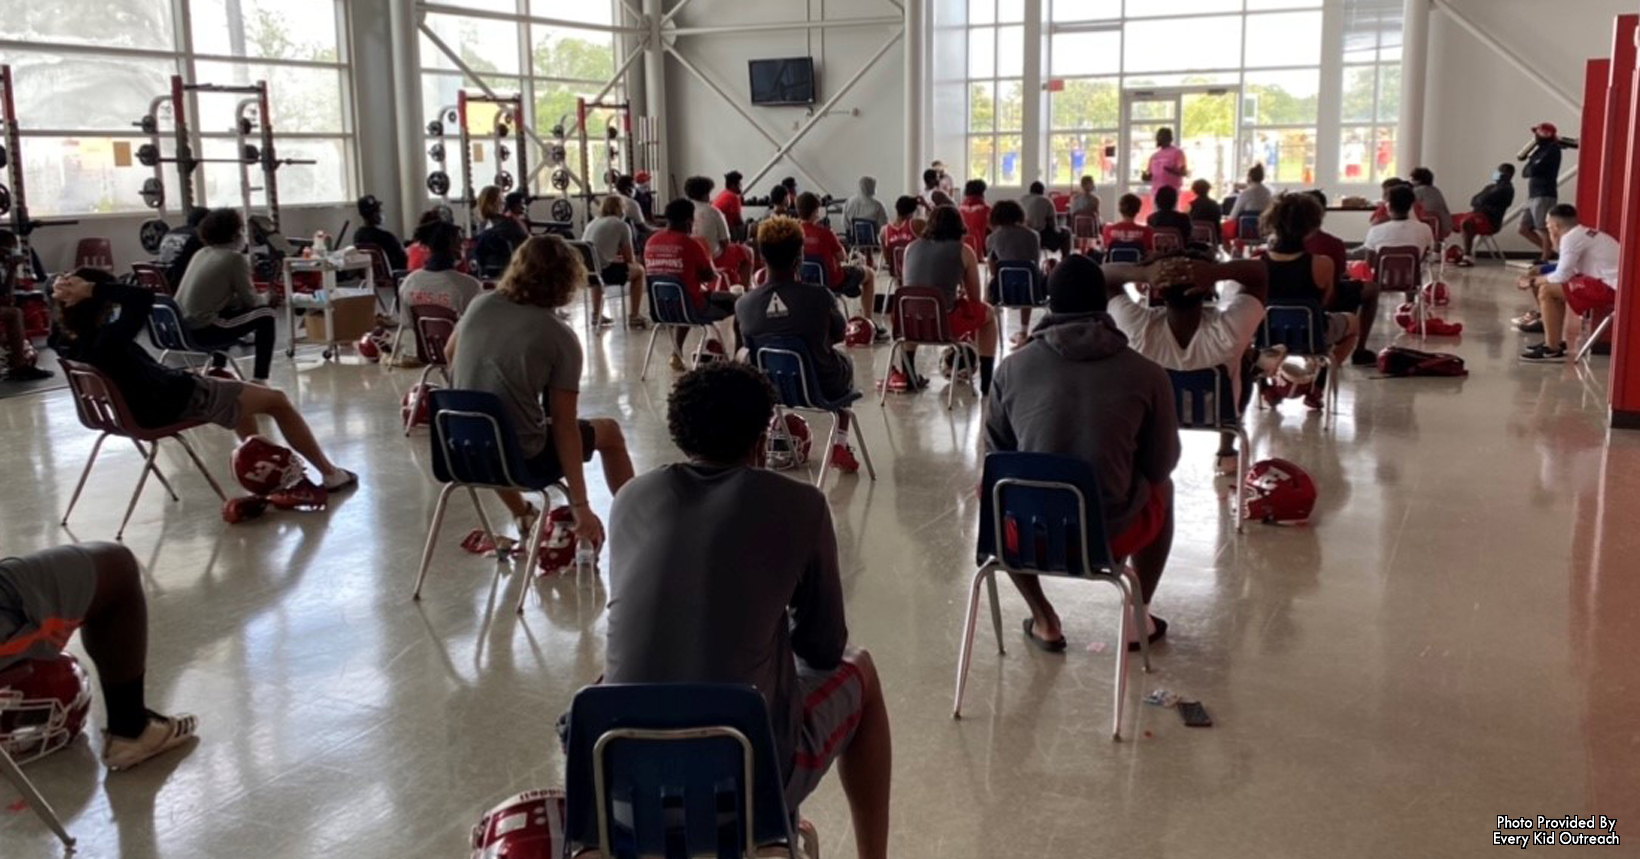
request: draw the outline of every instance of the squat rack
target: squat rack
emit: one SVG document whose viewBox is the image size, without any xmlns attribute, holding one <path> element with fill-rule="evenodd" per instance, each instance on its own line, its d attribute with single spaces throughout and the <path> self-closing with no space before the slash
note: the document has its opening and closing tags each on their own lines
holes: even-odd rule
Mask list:
<svg viewBox="0 0 1640 859">
<path fill-rule="evenodd" d="M 19 261 L 26 263 L 29 274 L 26 281 L 33 282 L 32 256 L 29 238 L 34 229 L 41 227 L 62 226 L 77 224 L 78 220 L 64 219 L 35 219 L 29 217 L 20 141 L 20 127 L 15 108 L 14 86 L 11 65 L 0 64 L 0 125 L 4 131 L 4 138 L 0 145 L 0 164 L 7 172 L 8 184 L 0 183 L 0 217 L 9 215 L 11 230 L 18 239 L 11 258 L 0 262 L 9 266 L 17 265 Z"/>
</svg>

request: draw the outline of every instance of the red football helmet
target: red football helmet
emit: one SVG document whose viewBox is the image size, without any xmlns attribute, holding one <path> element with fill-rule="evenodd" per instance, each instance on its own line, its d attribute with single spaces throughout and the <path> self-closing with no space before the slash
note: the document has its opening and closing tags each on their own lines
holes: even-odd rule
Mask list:
<svg viewBox="0 0 1640 859">
<path fill-rule="evenodd" d="M 1436 281 L 1423 286 L 1423 296 L 1425 301 L 1436 306 L 1447 306 L 1450 302 L 1450 292 L 1448 287 L 1443 281 Z"/>
<path fill-rule="evenodd" d="M 239 483 L 251 493 L 264 497 L 293 485 L 305 477 L 303 461 L 297 454 L 258 435 L 254 435 L 247 438 L 236 447 L 232 455 L 232 469 Z"/>
<path fill-rule="evenodd" d="M 844 341 L 845 345 L 850 347 L 869 346 L 875 341 L 875 329 L 871 322 L 862 317 L 856 316 L 849 319 L 846 327 Z"/>
<path fill-rule="evenodd" d="M 813 441 L 810 427 L 804 418 L 792 412 L 784 412 L 784 431 L 782 433 L 779 414 L 772 420 L 769 427 L 769 442 L 766 457 L 766 466 L 772 469 L 782 470 L 800 467 L 806 464 L 810 455 Z"/>
<path fill-rule="evenodd" d="M 268 505 L 268 499 L 255 495 L 228 499 L 223 503 L 222 516 L 225 522 L 229 524 L 235 524 L 259 517 L 265 512 Z"/>
<path fill-rule="evenodd" d="M 571 507 L 561 506 L 551 510 L 548 514 L 537 553 L 537 565 L 542 576 L 555 575 L 573 568 L 578 541 L 571 529 L 574 517 Z"/>
<path fill-rule="evenodd" d="M 69 744 L 84 727 L 91 704 L 91 695 L 85 672 L 73 655 L 63 653 L 51 658 L 24 660 L 0 672 L 0 746 L 20 765 L 39 759 Z"/>
<path fill-rule="evenodd" d="M 324 510 L 328 500 L 328 492 L 322 485 L 316 484 L 305 477 L 294 484 L 271 493 L 267 497 L 268 503 L 281 510 Z"/>
<path fill-rule="evenodd" d="M 428 425 L 430 418 L 430 401 L 429 392 L 434 389 L 432 385 L 419 384 L 407 390 L 401 400 L 401 421 L 406 422 L 411 428 Z M 411 418 L 410 409 L 411 399 L 419 391 L 414 418 Z"/>
<path fill-rule="evenodd" d="M 1454 264 L 1462 260 L 1464 255 L 1462 247 L 1456 244 L 1451 244 L 1446 247 L 1444 254 L 1446 263 Z"/>
<path fill-rule="evenodd" d="M 1414 330 L 1417 325 L 1416 314 L 1413 305 L 1409 302 L 1400 304 L 1396 309 L 1394 315 L 1394 319 L 1397 324 L 1405 330 L 1410 331 Z"/>
<path fill-rule="evenodd" d="M 391 347 L 391 337 L 384 328 L 378 327 L 360 337 L 356 344 L 356 350 L 360 356 L 372 363 L 377 363 L 381 358 Z"/>
<path fill-rule="evenodd" d="M 1243 488 L 1244 517 L 1249 519 L 1269 523 L 1308 521 L 1318 497 L 1314 482 L 1308 473 L 1292 462 L 1282 459 L 1271 459 L 1258 462 L 1249 470 Z"/>
<path fill-rule="evenodd" d="M 472 831 L 470 859 L 559 859 L 563 852 L 565 793 L 557 789 L 525 791 L 500 803 L 483 815 Z"/>
</svg>

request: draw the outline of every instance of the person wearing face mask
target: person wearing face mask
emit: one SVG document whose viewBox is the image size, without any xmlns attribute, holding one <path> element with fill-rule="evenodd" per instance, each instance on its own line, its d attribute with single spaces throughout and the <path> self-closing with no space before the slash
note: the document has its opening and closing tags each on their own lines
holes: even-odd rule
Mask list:
<svg viewBox="0 0 1640 859">
<path fill-rule="evenodd" d="M 1254 354 L 1250 347 L 1264 317 L 1268 288 L 1268 268 L 1255 259 L 1217 263 L 1207 254 L 1188 253 L 1162 258 L 1148 265 L 1107 264 L 1103 268 L 1107 297 L 1107 312 L 1135 351 L 1168 370 L 1187 371 L 1224 367 L 1240 412 L 1250 399 L 1252 386 L 1242 384 Z M 1125 289 L 1128 283 L 1158 284 L 1164 305 L 1155 308 L 1135 300 Z M 1223 433 L 1217 456 L 1219 469 L 1235 469 L 1235 435 Z"/>
<path fill-rule="evenodd" d="M 1534 140 L 1529 152 L 1525 157 L 1521 174 L 1528 182 L 1528 204 L 1522 212 L 1518 232 L 1541 250 L 1540 257 L 1534 261 L 1535 266 L 1548 263 L 1555 253 L 1555 246 L 1549 232 L 1549 211 L 1558 203 L 1558 185 L 1562 158 L 1561 147 L 1556 126 L 1544 121 L 1533 128 Z"/>
<path fill-rule="evenodd" d="M 1453 229 L 1462 234 L 1463 257 L 1455 264 L 1459 267 L 1473 267 L 1473 245 L 1476 237 L 1493 235 L 1500 227 L 1515 194 L 1512 182 L 1515 170 L 1513 165 L 1506 162 L 1499 165 L 1492 176 L 1492 181 L 1471 199 L 1471 212 L 1453 215 Z"/>
</svg>

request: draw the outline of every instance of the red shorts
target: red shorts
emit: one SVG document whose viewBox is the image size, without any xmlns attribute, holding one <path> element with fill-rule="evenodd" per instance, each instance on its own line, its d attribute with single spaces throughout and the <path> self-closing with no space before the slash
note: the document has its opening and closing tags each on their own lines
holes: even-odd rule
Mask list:
<svg viewBox="0 0 1640 859">
<path fill-rule="evenodd" d="M 1467 212 L 1453 215 L 1452 220 L 1454 233 L 1461 233 L 1463 224 L 1468 223 L 1474 223 L 1476 235 L 1485 236 L 1494 234 L 1495 230 L 1489 219 L 1479 212 Z"/>
<path fill-rule="evenodd" d="M 1125 530 L 1110 537 L 1109 544 L 1113 558 L 1118 561 L 1135 553 L 1156 540 L 1166 521 L 1168 513 L 1168 489 L 1162 485 L 1153 485 L 1143 506 Z"/>
<path fill-rule="evenodd" d="M 1562 286 L 1568 308 L 1574 313 L 1580 315 L 1592 311 L 1604 311 L 1609 312 L 1615 308 L 1616 293 L 1614 289 L 1603 281 L 1589 277 L 1580 275 L 1574 277 Z"/>
<path fill-rule="evenodd" d="M 714 267 L 726 274 L 731 282 L 743 286 L 748 285 L 741 282 L 741 274 L 742 266 L 750 261 L 750 252 L 744 245 L 732 242 L 726 244 L 718 257 L 713 261 Z"/>
<path fill-rule="evenodd" d="M 1350 280 L 1365 282 L 1372 282 L 1376 278 L 1371 266 L 1366 260 L 1351 260 L 1346 262 L 1346 272 L 1345 277 Z"/>
<path fill-rule="evenodd" d="M 1238 236 L 1238 224 L 1232 220 L 1224 220 L 1221 224 L 1221 234 L 1224 241 L 1232 241 Z"/>
<path fill-rule="evenodd" d="M 969 339 L 987 323 L 988 307 L 980 302 L 971 301 L 964 297 L 959 297 L 950 310 L 947 318 L 950 336 L 958 340 Z"/>
</svg>

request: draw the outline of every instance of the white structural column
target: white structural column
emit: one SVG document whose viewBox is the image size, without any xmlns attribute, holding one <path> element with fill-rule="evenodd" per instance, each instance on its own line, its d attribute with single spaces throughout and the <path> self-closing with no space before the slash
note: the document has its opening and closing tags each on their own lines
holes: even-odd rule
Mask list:
<svg viewBox="0 0 1640 859">
<path fill-rule="evenodd" d="M 1410 169 L 1423 163 L 1422 147 L 1429 34 L 1430 0 L 1404 0 L 1401 90 L 1396 152 L 1400 175 L 1405 175 Z"/>
<path fill-rule="evenodd" d="M 423 208 L 410 202 L 425 200 L 429 193 L 425 188 L 426 164 L 423 148 L 425 143 L 421 83 L 418 35 L 421 13 L 409 3 L 392 2 L 388 4 L 393 63 L 393 75 L 398 84 L 394 87 L 397 158 L 401 207 L 397 210 L 401 229 L 408 231 L 413 225 L 411 219 Z M 376 138 L 368 129 L 357 129 L 360 142 Z"/>
<path fill-rule="evenodd" d="M 1323 6 L 1322 29 L 1322 43 L 1317 121 L 1315 176 L 1317 184 L 1324 187 L 1342 178 L 1338 175 L 1342 132 L 1341 125 L 1342 109 L 1343 65 L 1342 61 L 1345 24 L 1344 0 L 1327 0 Z"/>
<path fill-rule="evenodd" d="M 1019 187 L 1023 190 L 1032 181 L 1041 178 L 1044 173 L 1042 166 L 1048 123 L 1046 116 L 1048 98 L 1043 85 L 1046 70 L 1044 66 L 1045 44 L 1047 27 L 1044 0 L 1024 0 L 1024 21 L 1022 119 L 1019 173 Z M 1001 179 L 999 162 L 998 184 Z"/>
<path fill-rule="evenodd" d="M 901 188 L 921 188 L 920 179 L 923 147 L 922 134 L 925 119 L 924 88 L 924 66 L 922 46 L 924 41 L 923 4 L 920 0 L 908 0 L 903 7 L 904 98 L 905 138 L 904 164 L 905 173 Z"/>
<path fill-rule="evenodd" d="M 670 132 L 668 121 L 668 95 L 665 70 L 666 59 L 663 24 L 671 17 L 664 12 L 662 0 L 642 0 L 644 23 L 650 28 L 649 37 L 644 47 L 643 72 L 648 113 L 655 125 L 657 144 L 654 151 L 653 182 L 660 199 L 670 199 L 671 192 L 668 139 Z M 673 11 L 674 15 L 689 0 L 681 0 Z"/>
</svg>

